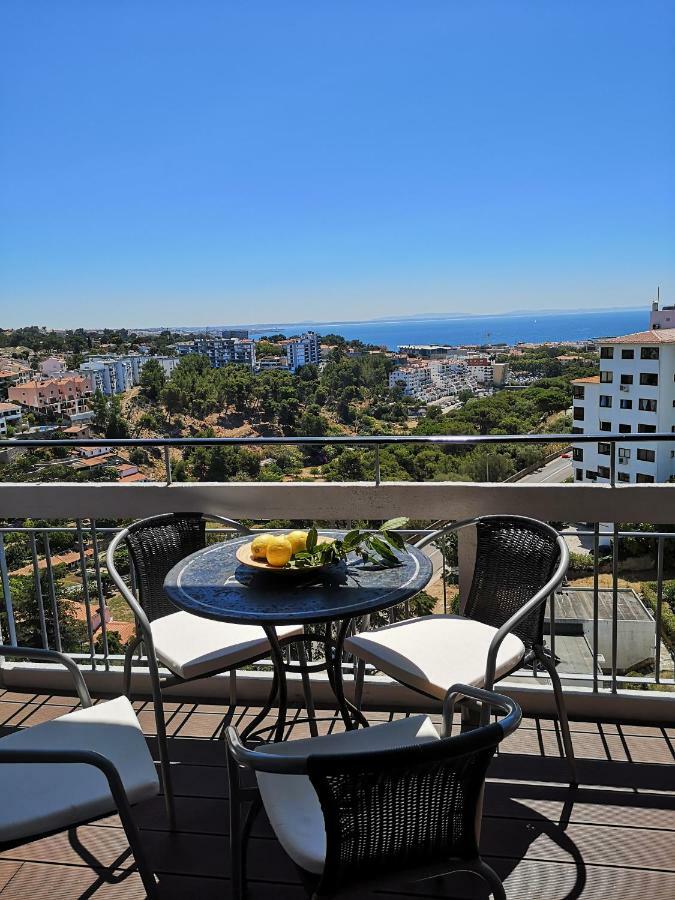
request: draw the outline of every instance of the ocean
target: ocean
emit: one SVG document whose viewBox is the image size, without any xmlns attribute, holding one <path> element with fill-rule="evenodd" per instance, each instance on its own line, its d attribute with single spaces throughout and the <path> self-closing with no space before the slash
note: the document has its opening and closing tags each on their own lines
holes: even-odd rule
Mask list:
<svg viewBox="0 0 675 900">
<path fill-rule="evenodd" d="M 573 341 L 621 335 L 649 329 L 649 313 L 648 308 L 583 311 L 564 313 L 538 313 L 495 316 L 438 317 L 333 323 L 303 323 L 254 326 L 250 330 L 252 336 L 279 332 L 289 335 L 311 328 L 322 334 L 337 333 L 349 340 L 354 339 L 395 350 L 400 344 L 515 344 L 520 342 Z"/>
</svg>

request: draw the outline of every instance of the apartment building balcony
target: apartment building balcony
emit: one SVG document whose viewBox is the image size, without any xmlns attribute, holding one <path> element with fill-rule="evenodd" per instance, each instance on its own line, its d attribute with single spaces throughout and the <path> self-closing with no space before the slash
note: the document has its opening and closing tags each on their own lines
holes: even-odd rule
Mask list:
<svg viewBox="0 0 675 900">
<path fill-rule="evenodd" d="M 52 547 L 58 534 L 71 533 L 77 560 L 70 566 L 68 583 L 83 586 L 91 614 L 111 600 L 105 584 L 105 548 L 123 522 L 169 511 L 199 511 L 259 522 L 272 519 L 353 521 L 408 515 L 420 528 L 411 540 L 444 522 L 480 515 L 516 513 L 558 523 L 588 523 L 582 527 L 560 526 L 573 550 L 580 539 L 590 549 L 593 565 L 585 597 L 589 612 L 585 656 L 572 649 L 576 644 L 554 602 L 549 608 L 550 650 L 559 659 L 579 771 L 579 788 L 570 788 L 549 678 L 540 672 L 521 669 L 499 687 L 522 705 L 525 718 L 520 728 L 504 742 L 488 773 L 481 841 L 482 855 L 504 880 L 508 898 L 539 900 L 669 897 L 675 895 L 675 866 L 672 849 L 675 832 L 675 685 L 663 622 L 666 549 L 675 534 L 658 528 L 672 518 L 675 484 L 566 484 L 534 483 L 389 483 L 381 480 L 377 460 L 371 481 L 350 483 L 172 483 L 169 468 L 165 482 L 118 484 L 0 484 L 0 564 L 2 641 L 13 644 L 18 634 L 6 548 L 18 532 L 33 549 L 33 575 L 42 572 L 41 603 L 49 618 L 55 577 Z M 178 831 L 169 832 L 161 796 L 137 805 L 134 812 L 162 897 L 230 898 L 226 770 L 221 725 L 232 687 L 227 674 L 173 689 L 164 709 L 177 795 Z M 110 816 L 91 824 L 0 851 L 0 898 L 85 897 L 125 900 L 144 896 L 118 817 Z M 656 576 L 652 670 L 623 674 L 622 652 L 628 640 L 620 621 L 620 545 L 633 536 L 619 526 L 624 522 L 652 523 L 656 530 L 649 533 Z M 0 665 L 0 729 L 5 733 L 53 718 L 75 707 L 66 676 L 54 666 L 11 660 Z M 250 898 L 302 898 L 307 894 L 263 814 L 254 825 L 248 863 Z M 102 697 L 121 693 L 121 660 L 105 637 L 115 629 L 104 614 L 93 632 L 94 618 L 86 615 L 87 640 L 75 655 L 94 694 Z M 424 710 L 438 720 L 438 706 L 374 671 L 367 670 L 363 708 L 373 724 Z M 441 876 L 414 886 L 360 888 L 358 898 L 488 897 L 481 882 L 469 874 Z M 270 686 L 269 661 L 263 660 L 237 676 L 233 722 L 241 728 L 255 717 Z M 158 750 L 145 661 L 140 658 L 134 675 L 139 697 L 134 705 L 156 761 Z M 321 733 L 343 729 L 325 676 L 310 677 Z M 300 676 L 290 676 L 291 719 L 286 738 L 308 737 Z M 472 533 L 460 532 L 456 577 L 461 597 L 472 574 Z M 436 579 L 445 585 L 445 556 L 432 549 Z M 616 475 L 616 448 L 627 436 L 610 434 L 612 476 Z M 450 437 L 417 441 L 455 445 L 482 440 Z M 353 691 L 353 665 L 344 660 L 348 696 Z M 213 542 L 229 537 L 218 527 L 208 535 Z M 485 439 L 488 444 L 524 439 L 502 436 Z M 600 550 L 609 538 L 612 543 L 609 562 Z M 598 435 L 581 436 L 580 446 L 598 441 Z M 604 650 L 601 654 L 598 629 L 606 629 Z M 377 448 L 388 441 L 375 437 L 365 441 Z M 445 592 L 440 590 L 437 611 L 442 612 Z M 135 443 L 106 440 L 106 446 Z M 41 519 L 39 528 L 25 520 Z"/>
</svg>

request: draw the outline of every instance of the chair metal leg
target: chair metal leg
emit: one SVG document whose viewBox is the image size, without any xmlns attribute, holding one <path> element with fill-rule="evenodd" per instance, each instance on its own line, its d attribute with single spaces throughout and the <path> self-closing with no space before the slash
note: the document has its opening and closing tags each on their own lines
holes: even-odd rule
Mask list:
<svg viewBox="0 0 675 900">
<path fill-rule="evenodd" d="M 365 674 L 365 670 L 366 664 L 364 660 L 358 658 L 356 662 L 354 685 L 354 704 L 357 710 L 361 713 Z"/>
<path fill-rule="evenodd" d="M 158 668 L 156 659 L 149 653 L 148 657 L 149 671 L 151 679 L 160 764 L 165 799 L 165 803 L 170 831 L 176 830 L 176 820 L 175 805 L 170 768 L 170 762 L 164 715 L 163 701 Z"/>
<path fill-rule="evenodd" d="M 227 765 L 229 788 L 229 836 L 232 896 L 233 900 L 243 900 L 244 895 L 241 829 L 241 805 L 239 787 L 239 766 L 227 751 Z"/>
<path fill-rule="evenodd" d="M 571 782 L 573 786 L 579 785 L 574 752 L 561 682 L 555 666 L 555 662 L 542 652 L 537 655 L 551 678 L 561 730 L 564 751 L 571 773 Z"/>
<path fill-rule="evenodd" d="M 307 667 L 308 662 L 307 653 L 304 642 L 301 641 L 298 646 L 298 655 L 301 668 L 301 675 L 305 705 L 308 717 L 311 736 L 317 736 L 318 732 L 315 708 L 311 688 L 311 684 Z"/>
<path fill-rule="evenodd" d="M 124 663 L 123 686 L 123 694 L 129 699 L 131 699 L 131 678 L 132 674 L 133 654 L 142 642 L 142 636 L 138 636 L 130 642 L 125 650 Z"/>
<path fill-rule="evenodd" d="M 133 817 L 127 796 L 118 775 L 114 778 L 108 778 L 110 788 L 118 810 L 119 816 L 131 850 L 135 859 L 137 868 L 149 900 L 159 900 L 159 893 L 155 877 L 148 863 L 138 829 Z"/>
<path fill-rule="evenodd" d="M 495 900 L 506 900 L 506 893 L 502 881 L 494 870 L 481 859 L 477 861 L 474 871 L 478 873 L 488 885 Z"/>
</svg>

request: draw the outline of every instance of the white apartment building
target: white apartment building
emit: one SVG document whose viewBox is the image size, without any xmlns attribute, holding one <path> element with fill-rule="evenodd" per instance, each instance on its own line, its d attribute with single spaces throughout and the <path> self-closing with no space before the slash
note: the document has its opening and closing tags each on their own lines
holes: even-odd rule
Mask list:
<svg viewBox="0 0 675 900">
<path fill-rule="evenodd" d="M 321 362 L 320 349 L 320 340 L 317 334 L 313 330 L 303 334 L 298 338 L 292 339 L 286 342 L 286 352 L 289 371 L 294 372 L 303 365 L 313 364 L 317 365 Z"/>
<path fill-rule="evenodd" d="M 419 363 L 398 368 L 390 373 L 389 378 L 389 386 L 392 388 L 402 383 L 404 387 L 404 393 L 409 396 L 418 397 L 424 393 L 425 389 L 429 388 L 432 384 L 431 371 L 430 367 L 425 364 Z"/>
<path fill-rule="evenodd" d="M 234 338 L 211 338 L 205 337 L 189 342 L 175 344 L 175 349 L 179 356 L 195 354 L 206 356 L 213 368 L 219 368 L 231 364 L 242 364 L 251 369 L 255 368 L 256 362 L 255 344 L 253 340 Z"/>
<path fill-rule="evenodd" d="M 492 361 L 486 357 L 473 357 L 466 360 L 466 364 L 478 383 L 484 385 L 491 385 L 493 381 L 493 376 Z"/>
<path fill-rule="evenodd" d="M 116 393 L 122 393 L 129 390 L 135 385 L 140 384 L 140 376 L 143 366 L 151 359 L 155 359 L 159 362 L 168 379 L 179 361 L 174 357 L 159 356 L 155 357 L 136 355 L 125 357 L 109 356 L 91 357 L 79 367 L 80 374 L 86 377 L 89 381 L 92 392 L 100 391 L 106 396 L 111 396 Z"/>
<path fill-rule="evenodd" d="M 579 434 L 600 432 L 639 433 L 646 435 L 644 442 L 616 446 L 616 481 L 626 483 L 666 482 L 675 474 L 675 444 L 649 442 L 648 434 L 658 432 L 672 432 L 675 428 L 675 328 L 656 327 L 651 330 L 600 341 L 600 375 L 573 381 L 573 433 Z M 610 477 L 611 446 L 607 441 L 594 444 L 573 444 L 573 461 L 575 481 L 607 481 Z"/>
<path fill-rule="evenodd" d="M 16 427 L 21 424 L 22 414 L 22 410 L 20 405 L 7 402 L 0 402 L 0 437 L 6 437 L 9 426 Z"/>
</svg>

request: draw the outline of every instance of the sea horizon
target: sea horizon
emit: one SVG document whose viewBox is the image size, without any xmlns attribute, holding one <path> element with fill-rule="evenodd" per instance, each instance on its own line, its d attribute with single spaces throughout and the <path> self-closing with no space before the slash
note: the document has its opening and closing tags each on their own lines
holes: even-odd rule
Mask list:
<svg viewBox="0 0 675 900">
<path fill-rule="evenodd" d="M 632 308 L 619 307 L 590 310 L 572 310 L 564 312 L 550 310 L 513 312 L 501 315 L 464 315 L 454 314 L 405 317 L 391 317 L 374 319 L 325 322 L 310 321 L 289 323 L 267 323 L 248 325 L 171 326 L 172 330 L 190 332 L 216 331 L 239 328 L 248 330 L 251 336 L 275 333 L 294 334 L 307 329 L 315 330 L 322 334 L 336 333 L 348 340 L 357 340 L 394 350 L 405 344 L 447 344 L 451 345 L 472 344 L 505 344 L 511 346 L 520 343 L 555 341 L 571 342 L 611 337 L 647 329 L 649 324 L 649 308 L 643 306 Z"/>
</svg>

